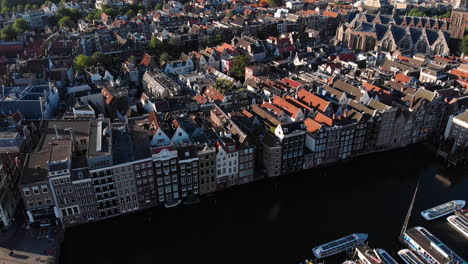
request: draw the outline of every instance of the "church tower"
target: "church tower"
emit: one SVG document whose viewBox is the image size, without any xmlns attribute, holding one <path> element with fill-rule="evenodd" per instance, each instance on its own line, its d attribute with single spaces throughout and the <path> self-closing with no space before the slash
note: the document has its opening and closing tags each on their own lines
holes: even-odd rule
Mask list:
<svg viewBox="0 0 468 264">
<path fill-rule="evenodd" d="M 451 16 L 450 25 L 449 29 L 451 36 L 452 39 L 457 39 L 461 40 L 464 36 L 465 28 L 468 27 L 468 0 L 455 0 L 454 3 L 454 7 Z"/>
</svg>

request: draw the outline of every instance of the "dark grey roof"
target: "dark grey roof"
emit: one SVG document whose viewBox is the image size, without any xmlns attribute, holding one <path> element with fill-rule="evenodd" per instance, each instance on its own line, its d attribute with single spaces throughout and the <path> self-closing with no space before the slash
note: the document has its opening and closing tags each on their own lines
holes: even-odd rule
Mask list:
<svg viewBox="0 0 468 264">
<path fill-rule="evenodd" d="M 22 113 L 26 119 L 42 119 L 42 113 L 40 103 L 39 101 L 0 101 L 0 113 L 3 113 L 7 115 L 12 114 L 18 111 Z"/>
</svg>

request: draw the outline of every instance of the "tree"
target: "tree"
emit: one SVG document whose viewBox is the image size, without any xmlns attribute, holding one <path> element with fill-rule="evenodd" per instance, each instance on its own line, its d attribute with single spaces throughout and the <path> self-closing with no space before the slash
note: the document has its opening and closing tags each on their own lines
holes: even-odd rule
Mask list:
<svg viewBox="0 0 468 264">
<path fill-rule="evenodd" d="M 150 42 L 150 47 L 153 49 L 160 49 L 158 50 L 162 49 L 163 45 L 163 44 L 159 39 L 158 40 L 156 36 L 152 36 Z"/>
<path fill-rule="evenodd" d="M 282 0 L 267 0 L 267 2 L 269 5 L 269 7 L 274 7 L 281 6 L 282 4 Z"/>
<path fill-rule="evenodd" d="M 163 52 L 160 56 L 159 58 L 160 62 L 160 64 L 163 64 L 167 62 L 168 61 L 172 60 L 172 58 L 170 54 L 166 52 Z"/>
<path fill-rule="evenodd" d="M 72 28 L 76 25 L 75 24 L 69 16 L 66 16 L 62 18 L 58 21 L 58 23 L 60 27 Z"/>
<path fill-rule="evenodd" d="M 91 57 L 91 64 L 97 64 L 99 63 L 104 65 L 107 66 L 111 64 L 110 60 L 108 56 L 104 54 L 99 52 L 95 52 Z"/>
<path fill-rule="evenodd" d="M 15 39 L 17 34 L 17 33 L 13 28 L 11 25 L 9 25 L 5 27 L 1 30 L 0 36 L 1 34 L 1 39 L 7 41 L 11 41 Z"/>
<path fill-rule="evenodd" d="M 440 18 L 450 18 L 451 16 L 451 11 L 449 11 L 445 13 L 437 17 Z"/>
<path fill-rule="evenodd" d="M 424 11 L 423 13 L 420 9 L 416 8 L 415 8 L 411 9 L 411 10 L 408 15 L 410 16 L 419 17 L 423 17 L 424 15 Z"/>
<path fill-rule="evenodd" d="M 468 35 L 465 34 L 465 35 L 462 40 L 462 48 L 461 46 L 462 51 L 466 57 L 467 54 L 468 56 Z"/>
<path fill-rule="evenodd" d="M 85 55 L 82 54 L 77 56 L 74 62 L 75 63 L 76 71 L 83 73 L 85 68 L 90 66 L 92 65 L 92 61 L 91 57 L 89 57 Z"/>
<path fill-rule="evenodd" d="M 20 18 L 16 20 L 13 26 L 14 30 L 18 32 L 23 32 L 31 30 L 31 28 L 29 24 L 25 19 L 21 18 Z"/>
<path fill-rule="evenodd" d="M 215 89 L 216 89 L 224 94 L 224 93 L 232 91 L 235 87 L 235 84 L 232 82 L 228 80 L 222 79 L 218 79 L 217 81 L 216 79 Z"/>
<path fill-rule="evenodd" d="M 162 10 L 163 6 L 161 3 L 159 3 L 155 6 L 155 10 Z"/>
<path fill-rule="evenodd" d="M 125 16 L 128 16 L 126 17 L 131 18 L 135 16 L 136 14 L 134 13 L 136 12 L 131 9 L 129 9 L 125 14 Z"/>
<path fill-rule="evenodd" d="M 250 61 L 250 58 L 246 56 L 242 55 L 238 56 L 236 56 L 233 61 L 233 65 L 230 71 L 235 77 L 242 81 L 244 81 L 245 75 L 245 68 L 249 65 Z"/>
</svg>

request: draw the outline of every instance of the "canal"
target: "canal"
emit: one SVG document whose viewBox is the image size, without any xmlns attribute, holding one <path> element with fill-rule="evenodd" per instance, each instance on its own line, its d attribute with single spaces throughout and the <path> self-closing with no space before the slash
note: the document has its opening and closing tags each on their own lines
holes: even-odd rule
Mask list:
<svg viewBox="0 0 468 264">
<path fill-rule="evenodd" d="M 186 264 L 191 263 L 217 264 L 244 263 L 266 263 L 277 264 L 296 263 L 312 257 L 311 248 L 334 239 L 356 232 L 369 233 L 369 246 L 384 248 L 397 258 L 396 253 L 402 247 L 397 240 L 419 175 L 421 183 L 409 227 L 420 225 L 425 227 L 468 261 L 468 241 L 450 227 L 444 217 L 430 222 L 424 220 L 420 215 L 420 211 L 453 199 L 468 199 L 468 169 L 444 169 L 429 151 L 420 145 L 405 149 L 361 157 L 349 162 L 326 168 L 309 170 L 300 174 L 280 177 L 233 188 L 190 206 L 184 205 L 171 209 L 157 208 L 100 222 L 68 229 L 62 246 L 61 263 L 69 264 L 140 263 Z M 325 259 L 325 263 L 341 263 L 347 258 L 344 254 Z"/>
</svg>

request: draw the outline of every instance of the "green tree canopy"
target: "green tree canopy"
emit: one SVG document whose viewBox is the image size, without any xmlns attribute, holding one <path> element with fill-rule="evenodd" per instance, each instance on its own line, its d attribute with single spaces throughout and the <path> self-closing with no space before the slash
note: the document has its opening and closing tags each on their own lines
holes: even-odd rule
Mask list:
<svg viewBox="0 0 468 264">
<path fill-rule="evenodd" d="M 92 65 L 92 58 L 82 54 L 76 57 L 74 62 L 75 64 L 76 71 L 83 73 L 85 68 L 86 68 Z"/>
<path fill-rule="evenodd" d="M 75 23 L 73 21 L 69 16 L 66 16 L 62 18 L 58 21 L 59 26 L 62 27 L 72 28 L 75 27 Z"/>
<path fill-rule="evenodd" d="M 424 16 L 424 12 L 422 11 L 418 8 L 415 8 L 411 9 L 408 15 L 411 16 L 418 17 L 422 17 Z"/>
<path fill-rule="evenodd" d="M 25 19 L 21 18 L 20 18 L 16 20 L 13 26 L 14 30 L 18 32 L 24 32 L 30 30 L 31 30 L 31 28 L 29 24 Z"/>
<path fill-rule="evenodd" d="M 134 11 L 131 9 L 130 9 L 124 14 L 129 18 L 131 18 L 135 16 L 136 15 L 135 11 Z"/>
<path fill-rule="evenodd" d="M 247 67 L 248 66 L 250 62 L 250 58 L 246 56 L 242 55 L 238 56 L 236 56 L 233 61 L 233 65 L 230 71 L 235 77 L 242 81 L 244 81 L 245 75 L 245 67 Z"/>
<path fill-rule="evenodd" d="M 150 47 L 153 49 L 161 49 L 163 48 L 163 44 L 159 39 L 158 40 L 156 36 L 152 36 L 150 42 Z"/>
<path fill-rule="evenodd" d="M 267 0 L 268 3 L 270 7 L 274 7 L 281 6 L 282 4 L 282 0 Z"/>
<path fill-rule="evenodd" d="M 464 54 L 465 56 L 468 55 L 468 35 L 465 34 L 465 35 L 462 40 L 462 43 L 461 50 Z"/>
<path fill-rule="evenodd" d="M 155 10 L 162 10 L 163 6 L 161 3 L 159 3 L 155 6 Z"/>
<path fill-rule="evenodd" d="M 217 80 L 216 81 L 215 88 L 222 93 L 230 92 L 231 91 L 235 88 L 235 84 L 232 82 L 228 80 L 223 79 L 219 79 Z"/>
<path fill-rule="evenodd" d="M 166 63 L 168 61 L 172 60 L 172 58 L 170 54 L 166 52 L 163 52 L 160 56 L 159 58 L 160 62 L 160 64 Z"/>
<path fill-rule="evenodd" d="M 11 25 L 8 25 L 2 29 L 0 33 L 1 37 L 2 40 L 9 41 L 15 40 L 16 38 L 17 33 Z"/>
</svg>

